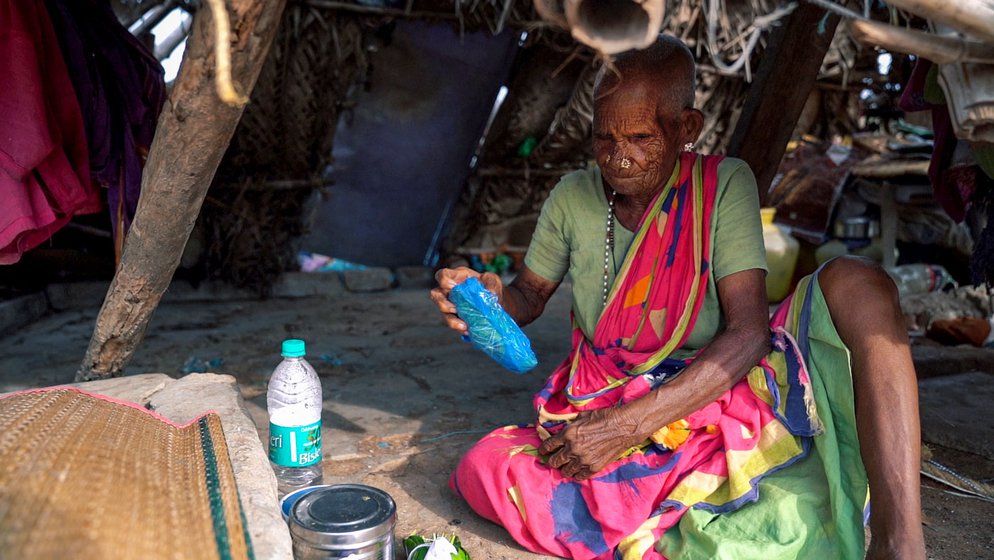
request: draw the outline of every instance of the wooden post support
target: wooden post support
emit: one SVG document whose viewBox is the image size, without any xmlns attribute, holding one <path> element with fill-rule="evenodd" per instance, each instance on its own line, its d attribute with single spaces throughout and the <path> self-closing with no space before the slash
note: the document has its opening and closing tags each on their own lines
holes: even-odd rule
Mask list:
<svg viewBox="0 0 994 560">
<path fill-rule="evenodd" d="M 756 177 L 761 201 L 765 201 L 771 183 L 777 171 L 789 140 L 815 81 L 840 18 L 812 4 L 802 3 L 771 34 L 754 81 L 747 92 L 746 100 L 726 151 L 728 155 L 741 158 L 749 164 Z"/>
<path fill-rule="evenodd" d="M 126 240 L 121 261 L 99 314 L 85 357 L 76 375 L 77 382 L 119 375 L 141 341 L 151 317 L 174 274 L 214 175 L 240 119 L 243 107 L 231 107 L 220 100 L 215 89 L 214 23 L 212 12 L 203 2 L 196 15 L 179 76 L 160 116 L 142 180 L 142 191 L 135 218 Z M 258 77 L 280 22 L 286 0 L 227 0 L 231 27 L 231 76 L 244 95 L 250 93 Z"/>
</svg>

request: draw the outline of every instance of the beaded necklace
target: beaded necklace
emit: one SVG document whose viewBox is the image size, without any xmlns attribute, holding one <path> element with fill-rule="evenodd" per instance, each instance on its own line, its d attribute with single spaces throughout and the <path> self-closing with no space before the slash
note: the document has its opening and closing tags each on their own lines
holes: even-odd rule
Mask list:
<svg viewBox="0 0 994 560">
<path fill-rule="evenodd" d="M 604 258 L 603 285 L 603 302 L 606 304 L 609 292 L 609 266 L 612 260 L 614 245 L 614 226 L 615 222 L 614 207 L 616 195 L 616 191 L 612 189 L 610 197 L 608 201 L 608 207 L 606 223 L 605 249 Z"/>
</svg>

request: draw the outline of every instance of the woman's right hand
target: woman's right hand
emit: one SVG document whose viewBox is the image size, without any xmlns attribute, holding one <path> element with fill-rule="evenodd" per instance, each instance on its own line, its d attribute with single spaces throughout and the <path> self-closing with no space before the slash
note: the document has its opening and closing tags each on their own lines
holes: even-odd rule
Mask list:
<svg viewBox="0 0 994 560">
<path fill-rule="evenodd" d="M 503 284 L 500 277 L 493 273 L 485 273 L 481 274 L 467 267 L 461 267 L 453 269 L 441 269 L 434 274 L 438 286 L 430 291 L 430 297 L 438 307 L 449 327 L 463 335 L 468 334 L 468 325 L 457 316 L 455 305 L 447 298 L 452 288 L 471 277 L 476 277 L 484 287 L 496 295 L 499 302 L 503 302 Z"/>
</svg>

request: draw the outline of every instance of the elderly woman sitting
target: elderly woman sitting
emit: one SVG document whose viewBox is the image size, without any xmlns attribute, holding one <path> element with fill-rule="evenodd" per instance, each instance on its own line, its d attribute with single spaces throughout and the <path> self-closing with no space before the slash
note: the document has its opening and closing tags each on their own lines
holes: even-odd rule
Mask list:
<svg viewBox="0 0 994 560">
<path fill-rule="evenodd" d="M 704 121 L 693 106 L 695 69 L 691 52 L 676 39 L 662 38 L 651 48 L 622 54 L 595 84 L 594 145 L 597 167 L 564 176 L 545 203 L 521 272 L 507 287 L 492 273 L 480 278 L 521 326 L 535 320 L 568 272 L 573 286 L 573 350 L 535 396 L 536 424 L 500 428 L 479 441 L 462 459 L 449 483 L 481 516 L 503 525 L 520 544 L 532 551 L 570 558 L 862 558 L 924 559 L 919 486 L 919 429 L 916 382 L 894 284 L 880 268 L 864 261 L 836 259 L 802 282 L 769 321 L 764 285 L 766 267 L 755 178 L 743 161 L 692 152 Z M 453 286 L 476 273 L 467 269 L 439 270 L 432 296 L 453 330 L 467 331 L 447 296 Z M 872 497 L 871 544 L 865 552 L 864 525 L 869 490 Z"/>
</svg>

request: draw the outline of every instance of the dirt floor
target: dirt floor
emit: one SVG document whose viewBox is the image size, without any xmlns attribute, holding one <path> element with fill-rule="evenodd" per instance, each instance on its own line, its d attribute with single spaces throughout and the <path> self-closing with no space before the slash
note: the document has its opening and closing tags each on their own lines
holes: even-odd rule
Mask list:
<svg viewBox="0 0 994 560">
<path fill-rule="evenodd" d="M 177 377 L 203 363 L 212 371 L 235 375 L 264 442 L 268 428 L 265 401 L 266 380 L 278 360 L 280 341 L 291 336 L 306 339 L 309 359 L 323 380 L 325 403 L 325 482 L 360 482 L 387 490 L 398 502 L 398 537 L 412 533 L 456 533 L 475 559 L 543 558 L 521 550 L 500 528 L 476 516 L 446 488 L 447 479 L 458 457 L 478 438 L 495 426 L 531 420 L 530 396 L 567 351 L 569 346 L 568 291 L 560 289 L 539 321 L 525 329 L 539 358 L 538 369 L 522 376 L 502 369 L 443 326 L 425 290 L 395 290 L 386 292 L 306 298 L 161 304 L 127 373 L 161 372 Z M 0 340 L 0 392 L 70 382 L 86 347 L 97 311 L 97 301 L 91 309 L 54 314 Z M 994 504 L 950 494 L 945 485 L 923 478 L 922 487 L 929 557 L 936 560 L 964 560 L 994 558 Z M 992 483 L 994 463 L 980 456 L 931 445 L 937 460 L 977 480 Z"/>
</svg>

